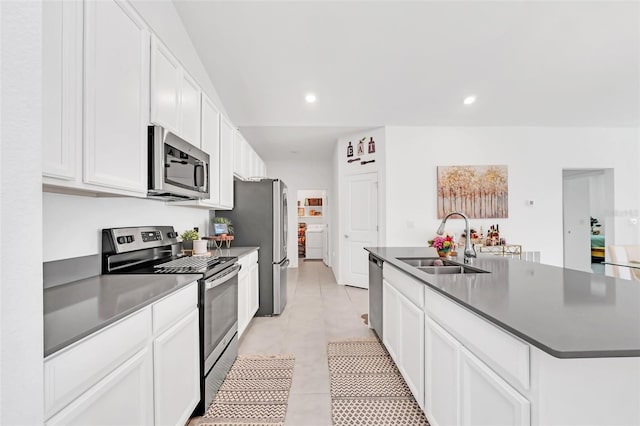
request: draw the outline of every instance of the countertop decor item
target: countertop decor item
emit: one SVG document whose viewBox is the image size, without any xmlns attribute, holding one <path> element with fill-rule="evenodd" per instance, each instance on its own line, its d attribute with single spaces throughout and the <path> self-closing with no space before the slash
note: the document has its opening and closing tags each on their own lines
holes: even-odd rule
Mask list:
<svg viewBox="0 0 640 426">
<path fill-rule="evenodd" d="M 448 235 L 444 236 L 435 236 L 432 240 L 428 240 L 429 246 L 433 247 L 437 250 L 440 257 L 445 257 L 449 256 L 450 251 L 452 250 L 454 245 L 452 236 Z"/>
<path fill-rule="evenodd" d="M 234 228 L 231 220 L 225 217 L 217 216 L 213 218 L 212 217 L 211 221 L 215 229 L 215 224 L 222 224 L 227 226 L 228 234 L 234 234 Z"/>
<path fill-rule="evenodd" d="M 182 246 L 183 250 L 193 250 L 193 240 L 197 240 L 200 239 L 199 232 L 194 229 L 190 229 L 192 230 L 188 230 L 184 231 L 181 235 L 182 241 Z"/>
</svg>

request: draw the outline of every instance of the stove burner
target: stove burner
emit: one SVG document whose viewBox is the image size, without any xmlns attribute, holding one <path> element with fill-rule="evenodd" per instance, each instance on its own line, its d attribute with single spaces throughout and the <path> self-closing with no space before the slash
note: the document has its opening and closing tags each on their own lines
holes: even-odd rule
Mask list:
<svg viewBox="0 0 640 426">
<path fill-rule="evenodd" d="M 221 262 L 218 257 L 208 258 L 191 256 L 187 256 L 156 265 L 154 265 L 154 273 L 173 273 L 196 272 L 204 272 L 209 268 Z"/>
</svg>

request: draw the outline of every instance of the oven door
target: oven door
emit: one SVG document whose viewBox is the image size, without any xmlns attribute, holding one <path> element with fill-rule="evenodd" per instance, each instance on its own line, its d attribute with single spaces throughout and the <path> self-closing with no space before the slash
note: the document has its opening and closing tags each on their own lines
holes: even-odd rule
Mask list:
<svg viewBox="0 0 640 426">
<path fill-rule="evenodd" d="M 218 274 L 202 282 L 203 322 L 202 332 L 203 336 L 203 348 L 204 368 L 203 375 L 207 374 L 237 331 L 238 313 L 238 272 L 241 265 L 235 265 L 223 271 L 222 275 Z"/>
</svg>

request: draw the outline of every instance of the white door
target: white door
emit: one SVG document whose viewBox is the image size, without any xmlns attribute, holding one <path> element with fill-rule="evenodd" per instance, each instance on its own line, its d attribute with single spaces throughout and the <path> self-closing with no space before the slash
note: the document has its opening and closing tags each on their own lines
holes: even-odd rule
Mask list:
<svg viewBox="0 0 640 426">
<path fill-rule="evenodd" d="M 220 207 L 227 209 L 232 209 L 234 202 L 233 173 L 234 161 L 234 130 L 232 124 L 227 120 L 225 116 L 221 115 L 220 118 L 220 179 Z"/>
<path fill-rule="evenodd" d="M 345 272 L 344 281 L 347 285 L 351 285 L 363 288 L 368 288 L 368 256 L 363 248 L 369 246 L 377 246 L 378 242 L 377 203 L 377 173 L 369 173 L 365 174 L 348 176 L 346 182 L 345 213 L 346 217 L 344 230 L 345 266 Z"/>
<path fill-rule="evenodd" d="M 156 37 L 152 37 L 151 48 L 151 122 L 161 126 L 175 133 L 178 133 L 178 123 L 180 87 L 180 66 L 178 62 L 169 51 Z"/>
<path fill-rule="evenodd" d="M 179 120 L 180 136 L 195 146 L 200 146 L 201 116 L 201 92 L 199 87 L 195 81 L 183 70 L 182 72 L 180 96 Z"/>
<path fill-rule="evenodd" d="M 591 272 L 590 243 L 590 201 L 589 176 L 567 176 L 565 172 L 563 175 L 563 220 L 564 242 L 564 267 L 567 268 Z"/>
<path fill-rule="evenodd" d="M 419 405 L 424 410 L 424 312 L 401 294 L 398 294 L 400 305 L 400 342 L 399 354 L 400 362 L 398 366 L 407 384 Z"/>
<path fill-rule="evenodd" d="M 398 364 L 400 363 L 399 353 L 401 332 L 401 322 L 399 293 L 385 280 L 383 280 L 383 307 L 382 311 L 383 323 L 383 342 L 392 359 Z"/>
<path fill-rule="evenodd" d="M 220 204 L 220 127 L 219 112 L 211 100 L 204 94 L 204 93 L 202 94 L 201 145 L 201 149 L 210 156 L 209 186 L 209 191 L 210 195 L 207 204 L 216 206 Z"/>
</svg>

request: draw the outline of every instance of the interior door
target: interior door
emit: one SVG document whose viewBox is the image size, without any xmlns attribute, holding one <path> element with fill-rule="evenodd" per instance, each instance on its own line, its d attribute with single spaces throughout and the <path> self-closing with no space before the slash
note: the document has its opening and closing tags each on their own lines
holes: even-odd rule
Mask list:
<svg viewBox="0 0 640 426">
<path fill-rule="evenodd" d="M 564 242 L 564 267 L 567 268 L 591 272 L 590 257 L 590 222 L 589 218 L 590 206 L 589 196 L 590 198 L 589 181 L 588 176 L 565 176 L 563 179 L 563 220 Z"/>
<path fill-rule="evenodd" d="M 346 284 L 368 289 L 368 256 L 363 247 L 378 245 L 377 200 L 377 173 L 368 173 L 366 174 L 348 176 L 347 179 L 345 211 L 346 217 L 343 239 L 346 256 L 344 280 Z"/>
</svg>

